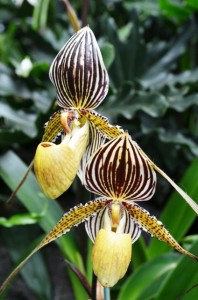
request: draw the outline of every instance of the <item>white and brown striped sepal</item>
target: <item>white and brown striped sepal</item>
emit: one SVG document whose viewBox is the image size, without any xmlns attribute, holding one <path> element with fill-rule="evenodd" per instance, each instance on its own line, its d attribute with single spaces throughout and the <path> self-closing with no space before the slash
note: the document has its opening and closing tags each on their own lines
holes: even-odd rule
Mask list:
<svg viewBox="0 0 198 300">
<path fill-rule="evenodd" d="M 148 200 L 154 195 L 156 184 L 156 174 L 149 162 L 141 153 L 136 146 L 127 132 L 116 138 L 111 140 L 100 148 L 90 159 L 86 167 L 84 178 L 85 187 L 92 192 L 104 196 L 108 197 L 114 200 L 128 200 L 139 201 Z"/>
<path fill-rule="evenodd" d="M 109 79 L 98 44 L 92 31 L 88 26 L 86 26 L 80 30 L 70 38 L 55 58 L 50 68 L 49 75 L 52 82 L 56 87 L 58 98 L 58 103 L 61 107 L 82 108 L 92 109 L 97 107 L 104 99 L 108 91 L 109 83 Z"/>
</svg>

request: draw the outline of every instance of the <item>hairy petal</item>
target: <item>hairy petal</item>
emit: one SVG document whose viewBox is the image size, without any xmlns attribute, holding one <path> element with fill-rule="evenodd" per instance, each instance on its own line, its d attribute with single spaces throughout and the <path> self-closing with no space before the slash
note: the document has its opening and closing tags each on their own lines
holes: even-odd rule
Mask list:
<svg viewBox="0 0 198 300">
<path fill-rule="evenodd" d="M 71 37 L 57 55 L 52 63 L 49 74 L 51 81 L 56 87 L 58 98 L 58 104 L 62 107 L 86 108 L 91 109 L 95 108 L 102 102 L 106 95 L 108 90 L 109 82 L 108 74 L 104 65 L 100 50 L 92 30 L 88 26 L 83 28 Z"/>
<path fill-rule="evenodd" d="M 121 135 L 117 138 L 113 139 L 100 148 L 91 158 L 86 166 L 85 177 L 85 187 L 92 192 L 119 200 L 132 200 L 136 201 L 141 200 L 147 200 L 151 198 L 155 192 L 156 180 L 156 175 L 152 168 L 134 145 L 132 138 L 126 133 Z"/>
<path fill-rule="evenodd" d="M 85 221 L 85 219 L 96 212 L 101 209 L 110 202 L 110 200 L 104 199 L 97 199 L 99 200 L 89 202 L 84 205 L 81 204 L 73 208 L 67 213 L 61 219 L 55 226 L 51 231 L 39 244 L 25 259 L 21 262 L 7 278 L 3 283 L 0 288 L 0 295 L 2 294 L 10 282 L 17 274 L 30 257 L 39 250 L 43 247 L 69 231 L 73 226 L 76 226 Z"/>
<path fill-rule="evenodd" d="M 59 110 L 52 115 L 49 120 L 45 125 L 45 131 L 42 140 L 42 142 L 50 142 L 55 141 L 57 136 L 63 132 L 63 128 L 61 122 L 61 111 Z"/>
<path fill-rule="evenodd" d="M 161 222 L 156 219 L 156 217 L 150 215 L 148 211 L 142 208 L 136 204 L 131 204 L 127 202 L 122 202 L 122 203 L 130 215 L 139 223 L 141 227 L 160 240 L 167 243 L 168 244 L 172 247 L 179 252 L 188 256 L 197 261 L 198 261 L 198 257 L 189 252 L 180 246 L 177 242 L 171 235 Z"/>
<path fill-rule="evenodd" d="M 109 124 L 109 122 L 107 118 L 101 115 L 95 111 L 91 111 L 83 109 L 80 109 L 79 112 L 82 116 L 85 116 L 88 121 L 99 131 L 108 139 L 116 138 L 117 137 L 124 133 L 123 129 L 119 128 L 121 127 L 117 125 L 113 125 Z"/>
</svg>

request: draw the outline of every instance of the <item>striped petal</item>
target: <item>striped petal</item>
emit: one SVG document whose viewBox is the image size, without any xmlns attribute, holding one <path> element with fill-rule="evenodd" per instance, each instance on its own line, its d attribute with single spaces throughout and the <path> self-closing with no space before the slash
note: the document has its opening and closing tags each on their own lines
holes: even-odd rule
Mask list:
<svg viewBox="0 0 198 300">
<path fill-rule="evenodd" d="M 63 216 L 63 217 L 55 226 L 52 230 L 39 244 L 23 261 L 19 264 L 7 278 L 0 287 L 0 295 L 2 294 L 7 287 L 10 282 L 17 274 L 24 265 L 34 253 L 35 253 L 43 247 L 48 244 L 65 234 L 74 226 L 76 226 L 85 221 L 85 219 L 105 206 L 111 201 L 106 199 L 105 199 L 101 199 L 97 201 L 91 201 L 87 203 L 84 205 L 81 204 L 73 208 L 67 213 Z"/>
<path fill-rule="evenodd" d="M 100 229 L 104 228 L 105 217 L 110 215 L 111 207 L 112 202 L 105 207 L 93 215 L 88 218 L 85 222 L 85 228 L 88 235 L 90 239 L 94 242 L 98 233 Z M 139 226 L 135 220 L 133 219 L 131 215 L 130 216 L 124 207 L 123 207 L 121 203 L 118 204 L 122 207 L 122 215 L 123 229 L 122 233 L 126 234 L 130 234 L 132 243 L 134 243 L 139 237 L 141 233 L 141 230 Z"/>
<path fill-rule="evenodd" d="M 114 126 L 109 124 L 108 119 L 98 113 L 97 112 L 83 109 L 79 109 L 78 112 L 82 117 L 87 119 L 89 123 L 89 140 L 87 148 L 83 156 L 79 170 L 78 175 L 80 178 L 83 185 L 84 183 L 84 177 L 85 167 L 92 155 L 94 153 L 105 143 L 106 139 L 113 138 L 119 136 L 122 132 L 123 134 L 123 130 L 118 127 L 120 126 Z"/>
<path fill-rule="evenodd" d="M 93 126 L 93 124 L 89 122 L 89 138 L 87 147 L 84 153 L 79 167 L 78 174 L 82 184 L 84 184 L 84 174 L 87 163 L 91 157 L 93 153 L 95 153 L 105 142 L 105 138 L 101 133 L 101 132 L 97 130 L 95 126 Z"/>
<path fill-rule="evenodd" d="M 141 200 L 147 200 L 151 198 L 155 192 L 156 180 L 156 174 L 143 155 L 139 152 L 128 133 L 125 133 L 117 138 L 113 139 L 100 148 L 91 158 L 86 167 L 85 174 L 85 185 L 87 189 L 94 193 L 112 198 L 116 200 L 132 200 L 136 201 Z"/>
<path fill-rule="evenodd" d="M 155 216 L 150 216 L 149 212 L 136 204 L 127 202 L 122 202 L 123 205 L 128 212 L 139 224 L 142 228 L 143 229 L 149 232 L 149 233 L 157 238 L 162 241 L 167 243 L 168 244 L 173 248 L 179 252 L 190 257 L 191 258 L 197 261 L 198 261 L 198 257 L 189 252 L 181 247 L 168 231 L 163 225 L 162 222 L 158 221 Z"/>
<path fill-rule="evenodd" d="M 91 109 L 96 108 L 103 100 L 108 92 L 109 80 L 97 42 L 91 29 L 88 26 L 83 28 L 71 37 L 65 45 L 60 51 L 52 63 L 49 74 L 51 81 L 56 87 L 58 98 L 58 104 L 62 107 L 86 108 Z"/>
</svg>

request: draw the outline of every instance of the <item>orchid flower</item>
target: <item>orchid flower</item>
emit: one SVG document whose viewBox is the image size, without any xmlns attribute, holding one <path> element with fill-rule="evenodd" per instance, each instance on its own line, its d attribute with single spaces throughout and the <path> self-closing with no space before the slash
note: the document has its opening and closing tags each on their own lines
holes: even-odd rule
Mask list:
<svg viewBox="0 0 198 300">
<path fill-rule="evenodd" d="M 77 32 L 69 40 L 57 55 L 52 63 L 49 74 L 50 78 L 56 89 L 58 98 L 57 103 L 62 109 L 52 115 L 49 121 L 46 123 L 43 138 L 37 149 L 34 160 L 34 167 L 36 176 L 39 184 L 45 194 L 50 198 L 55 199 L 68 189 L 72 183 L 77 173 L 82 181 L 83 175 L 83 170 L 89 157 L 105 142 L 106 137 L 112 138 L 117 136 L 123 131 L 117 126 L 110 126 L 106 118 L 93 111 L 103 100 L 108 92 L 109 78 L 95 37 L 91 29 L 87 26 Z M 55 144 L 58 135 L 61 135 L 62 140 L 60 144 Z"/>
<path fill-rule="evenodd" d="M 149 200 L 155 192 L 156 184 L 156 174 L 149 162 L 145 160 L 144 155 L 135 147 L 132 139 L 126 131 L 118 137 L 111 140 L 99 148 L 92 156 L 86 166 L 84 176 L 84 183 L 87 190 L 100 196 L 93 201 L 73 207 L 70 211 L 65 214 L 52 230 L 20 265 L 13 271 L 3 284 L 0 291 L 2 292 L 9 282 L 17 273 L 29 258 L 38 250 L 69 231 L 73 227 L 85 221 L 86 230 L 90 238 L 94 243 L 92 254 L 92 263 L 94 272 L 103 286 L 108 287 L 114 286 L 118 280 L 124 276 L 126 272 L 132 256 L 132 246 L 139 237 L 143 229 L 160 240 L 168 244 L 180 253 L 184 254 L 197 261 L 198 257 L 189 252 L 181 247 L 164 226 L 156 217 L 150 215 L 148 211 L 138 205 L 136 202 Z"/>
<path fill-rule="evenodd" d="M 52 82 L 57 90 L 58 104 L 62 109 L 55 113 L 46 124 L 45 130 L 42 141 L 39 145 L 35 154 L 34 165 L 35 173 L 39 184 L 44 193 L 50 198 L 55 199 L 69 188 L 78 173 L 79 178 L 84 185 L 84 171 L 87 163 L 94 152 L 108 140 L 122 135 L 124 131 L 118 126 L 114 126 L 109 123 L 107 118 L 98 114 L 95 110 L 104 99 L 108 91 L 109 81 L 108 75 L 95 37 L 91 29 L 87 26 L 80 30 L 71 37 L 57 55 L 52 63 L 49 74 Z M 152 162 L 135 141 L 131 140 L 136 153 L 141 156 L 145 164 L 149 166 L 153 173 L 157 172 L 167 180 L 193 209 L 198 215 L 198 205 L 164 172 Z M 55 143 L 58 135 L 61 135 L 62 140 L 60 144 Z"/>
</svg>

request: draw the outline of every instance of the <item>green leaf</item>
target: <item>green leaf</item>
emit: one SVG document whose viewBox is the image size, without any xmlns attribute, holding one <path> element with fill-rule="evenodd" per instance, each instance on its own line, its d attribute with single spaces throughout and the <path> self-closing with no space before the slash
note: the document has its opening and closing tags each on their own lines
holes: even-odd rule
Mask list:
<svg viewBox="0 0 198 300">
<path fill-rule="evenodd" d="M 135 1 L 129 2 L 131 1 L 125 1 L 123 4 L 123 5 L 127 10 L 131 10 L 135 8 L 137 10 L 143 12 L 146 16 L 159 16 L 159 5 L 157 1 L 153 1 L 143 0 L 141 1 Z"/>
<path fill-rule="evenodd" d="M 36 116 L 33 114 L 28 114 L 21 110 L 16 110 L 12 109 L 9 105 L 4 103 L 0 103 L 0 116 L 5 118 L 7 121 L 8 122 L 18 130 L 22 131 L 25 134 L 31 137 L 35 137 L 37 133 L 37 130 L 35 124 Z"/>
<path fill-rule="evenodd" d="M 33 21 L 32 25 L 33 29 L 37 30 L 42 29 L 44 29 L 47 24 L 48 11 L 50 2 L 50 0 L 38 0 L 37 4 L 35 6 L 33 16 Z"/>
<path fill-rule="evenodd" d="M 115 50 L 113 45 L 107 42 L 103 44 L 102 45 L 100 48 L 104 62 L 105 65 L 108 70 L 111 65 L 115 58 Z"/>
<path fill-rule="evenodd" d="M 171 270 L 175 268 L 178 262 L 179 255 L 171 253 L 173 254 L 166 254 L 156 258 L 144 264 L 126 280 L 123 286 L 119 295 L 118 300 L 140 300 L 145 299 L 143 300 L 156 299 L 155 295 L 159 288 L 161 286 Z"/>
<path fill-rule="evenodd" d="M 45 215 L 39 222 L 40 225 L 46 233 L 50 233 L 49 232 L 63 215 L 63 211 L 57 202 L 50 200 L 44 196 L 41 192 L 36 180 L 32 172 L 28 176 L 24 185 L 20 189 L 17 194 L 17 195 L 21 202 L 27 209 L 28 211 L 36 213 L 41 213 L 46 206 L 47 210 Z M 18 158 L 16 154 L 11 151 L 9 151 L 0 157 L 0 176 L 12 190 L 14 190 L 25 173 L 27 168 L 27 166 Z M 60 238 L 56 241 L 60 248 L 63 255 L 67 258 L 79 268 L 84 273 L 82 258 L 79 252 L 75 243 L 74 235 L 70 233 Z M 73 273 L 70 276 L 76 297 L 76 299 L 81 300 L 86 299 L 86 294 L 82 286 Z"/>
<path fill-rule="evenodd" d="M 109 114 L 112 118 L 118 115 L 122 115 L 127 119 L 132 119 L 138 111 L 142 111 L 149 115 L 153 117 L 159 117 L 164 115 L 169 106 L 169 105 L 166 99 L 162 94 L 155 92 L 146 92 L 144 91 L 134 92 L 133 87 L 129 84 L 125 84 L 122 88 L 117 94 L 110 97 L 103 105 L 101 109 L 99 109 L 100 113 L 105 115 Z M 118 103 L 117 99 L 121 99 Z"/>
<path fill-rule="evenodd" d="M 162 221 L 165 226 L 167 226 L 171 234 L 178 241 L 180 241 L 190 228 L 194 221 L 196 217 L 195 213 L 192 210 L 184 200 L 180 196 L 175 190 L 170 197 L 160 217 L 158 218 Z M 189 167 L 185 173 L 184 176 L 179 184 L 179 186 L 183 188 L 189 195 L 193 199 L 198 203 L 198 183 L 197 178 L 198 162 L 198 158 L 196 158 Z M 149 248 L 149 256 L 152 258 L 165 252 L 171 249 L 167 244 L 161 242 L 156 239 L 152 239 Z"/>
<path fill-rule="evenodd" d="M 0 225 L 6 227 L 12 227 L 18 225 L 28 225 L 38 223 L 40 220 L 45 214 L 46 209 L 45 211 L 41 212 L 40 214 L 36 213 L 30 213 L 20 214 L 16 214 L 9 218 L 0 217 Z"/>
<path fill-rule="evenodd" d="M 177 4 L 175 1 L 167 0 L 160 0 L 160 8 L 162 12 L 163 13 L 169 17 L 173 17 L 179 20 L 183 21 L 187 19 L 190 13 L 189 9 L 180 3 Z"/>
<path fill-rule="evenodd" d="M 135 243 L 132 247 L 132 262 L 133 270 L 135 270 L 148 260 L 147 246 L 146 245 L 143 238 L 141 236 Z"/>
<path fill-rule="evenodd" d="M 171 101 L 170 102 L 170 107 L 174 109 L 179 112 L 183 112 L 184 111 L 188 108 L 193 105 L 198 105 L 198 94 L 196 93 L 197 94 L 192 94 L 188 96 L 184 97 L 180 97 L 176 98 L 176 97 Z"/>
<path fill-rule="evenodd" d="M 15 143 L 19 144 L 19 140 L 21 144 L 30 140 L 30 137 L 26 135 L 21 131 L 19 130 L 15 130 L 14 128 L 6 129 L 1 129 L 0 127 L 0 145 L 3 146 L 13 145 Z"/>
<path fill-rule="evenodd" d="M 48 300 L 52 299 L 50 279 L 49 276 L 45 261 L 41 252 L 39 252 L 27 263 L 21 271 L 21 274 L 28 287 L 32 290 L 38 300 Z M 27 232 L 26 227 L 17 227 L 10 229 L 5 229 L 1 230 L 1 238 L 4 242 L 8 251 L 15 263 L 17 263 L 32 250 L 35 246 L 35 242 L 33 244 L 32 242 L 35 238 L 38 233 L 35 227 L 31 226 Z M 28 245 L 25 250 L 24 249 L 24 245 Z M 36 241 L 38 244 L 38 239 Z"/>
<path fill-rule="evenodd" d="M 183 300 L 184 299 L 193 300 L 197 298 L 198 292 L 198 287 L 195 288 L 190 291 L 186 296 L 182 297 L 183 294 L 193 286 L 198 283 L 198 270 L 197 263 L 194 261 L 185 256 L 182 256 L 175 268 L 169 274 L 166 278 L 166 280 L 162 286 L 156 298 L 154 299 L 158 300 L 177 299 L 181 296 Z M 198 254 L 198 236 L 194 236 L 194 239 L 191 246 L 188 250 L 193 253 Z"/>
<path fill-rule="evenodd" d="M 185 3 L 189 6 L 197 10 L 198 10 L 198 4 L 197 0 L 185 0 Z"/>
</svg>

